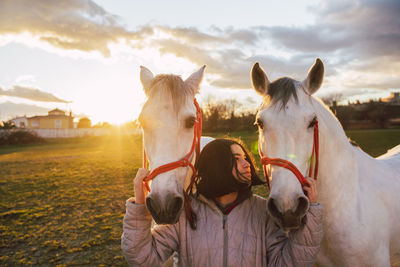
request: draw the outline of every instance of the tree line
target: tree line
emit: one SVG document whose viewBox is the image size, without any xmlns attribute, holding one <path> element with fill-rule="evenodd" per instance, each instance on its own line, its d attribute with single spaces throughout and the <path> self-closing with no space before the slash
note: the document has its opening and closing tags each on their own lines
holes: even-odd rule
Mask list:
<svg viewBox="0 0 400 267">
<path fill-rule="evenodd" d="M 394 119 L 400 119 L 400 105 L 391 105 L 387 103 L 379 101 L 374 101 L 372 100 L 366 103 L 356 103 L 348 105 L 337 106 L 334 105 L 330 106 L 331 110 L 334 112 L 344 128 L 346 129 L 351 128 L 359 128 L 363 124 L 366 126 L 363 128 L 385 128 L 400 127 L 400 123 L 393 120 Z"/>
<path fill-rule="evenodd" d="M 371 100 L 365 103 L 355 102 L 357 103 L 348 103 L 348 105 L 337 105 L 337 100 L 330 98 L 323 98 L 324 103 L 328 106 L 337 117 L 345 129 L 362 127 L 365 128 L 377 128 L 400 127 L 400 123 L 391 121 L 400 117 L 400 105 L 392 105 L 386 102 Z M 219 132 L 223 131 L 228 132 L 244 130 L 255 130 L 258 128 L 254 124 L 257 110 L 246 110 L 239 102 L 234 99 L 226 99 L 218 101 L 208 101 L 202 106 L 203 114 L 203 130 L 206 132 Z"/>
<path fill-rule="evenodd" d="M 218 132 L 223 131 L 230 132 L 234 131 L 251 130 L 255 130 L 258 128 L 254 124 L 255 120 L 256 110 L 248 110 L 244 109 L 242 105 L 237 100 L 233 99 L 223 99 L 225 100 L 216 101 L 210 100 L 205 103 L 202 108 L 203 114 L 203 130 L 206 132 Z"/>
<path fill-rule="evenodd" d="M 336 105 L 340 96 L 335 95 L 330 97 L 322 98 L 324 102 L 332 111 L 337 117 L 345 129 L 361 127 L 366 128 L 377 128 L 400 127 L 400 122 L 393 122 L 393 119 L 400 119 L 400 105 L 394 105 L 378 100 L 370 100 L 365 103 L 356 102 L 345 105 Z M 257 109 L 247 109 L 235 99 L 214 100 L 210 98 L 202 107 L 203 119 L 203 130 L 206 132 L 228 132 L 248 130 L 255 130 L 258 128 L 254 125 Z M 85 118 L 77 124 L 79 128 L 84 126 L 88 128 L 114 128 L 114 126 L 106 122 L 96 124 L 92 126 L 89 119 Z M 132 121 L 120 126 L 120 128 L 134 129 L 138 127 L 136 121 Z M 0 129 L 11 129 L 15 127 L 13 123 L 3 121 L 0 125 Z"/>
</svg>

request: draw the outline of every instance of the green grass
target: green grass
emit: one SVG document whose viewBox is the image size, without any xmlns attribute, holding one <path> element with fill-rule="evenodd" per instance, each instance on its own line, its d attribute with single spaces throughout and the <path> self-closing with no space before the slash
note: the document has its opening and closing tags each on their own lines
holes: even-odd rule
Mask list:
<svg viewBox="0 0 400 267">
<path fill-rule="evenodd" d="M 120 266 L 125 264 L 120 247 L 120 238 L 122 231 L 122 220 L 125 210 L 125 200 L 133 194 L 132 180 L 141 162 L 141 136 L 118 138 L 91 138 L 52 142 L 47 144 L 21 147 L 1 148 L 0 168 L 0 265 L 23 265 L 27 264 L 38 265 L 48 264 L 53 265 L 63 264 L 70 265 L 94 265 L 103 264 Z"/>
<path fill-rule="evenodd" d="M 371 130 L 352 130 L 346 131 L 347 136 L 356 141 L 359 146 L 366 152 L 372 156 L 375 157 L 379 156 L 387 152 L 387 150 L 399 144 L 400 144 L 400 129 L 373 129 Z"/>
<path fill-rule="evenodd" d="M 0 266 L 31 265 L 95 265 L 120 266 L 126 265 L 120 247 L 120 239 L 122 232 L 122 221 L 125 210 L 125 200 L 133 195 L 132 180 L 142 160 L 141 136 L 105 137 L 60 140 L 54 140 L 43 144 L 22 146 L 0 147 Z M 391 147 L 400 143 L 400 130 L 349 131 L 349 136 L 360 144 L 363 149 L 372 155 L 381 154 Z M 236 132 L 228 135 L 241 138 L 252 151 L 257 162 L 257 132 Z M 266 186 L 257 186 L 254 191 L 259 195 L 267 196 Z M 222 137 L 227 134 L 207 134 Z"/>
</svg>

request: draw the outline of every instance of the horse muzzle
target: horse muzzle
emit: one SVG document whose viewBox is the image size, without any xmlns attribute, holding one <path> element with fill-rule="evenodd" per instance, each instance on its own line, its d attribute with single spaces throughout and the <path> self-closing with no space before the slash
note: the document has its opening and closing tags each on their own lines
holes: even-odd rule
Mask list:
<svg viewBox="0 0 400 267">
<path fill-rule="evenodd" d="M 149 194 L 146 198 L 146 205 L 155 222 L 158 224 L 173 224 L 178 222 L 181 213 L 183 208 L 184 198 L 180 195 L 171 193 L 166 195 L 165 199 L 163 199 L 157 194 Z"/>
<path fill-rule="evenodd" d="M 291 209 L 287 209 L 283 211 L 279 204 L 278 200 L 272 197 L 269 198 L 267 206 L 267 210 L 271 216 L 281 229 L 288 231 L 294 229 L 298 229 L 304 221 L 306 212 L 307 212 L 309 205 L 308 199 L 304 196 L 299 196 L 296 201 L 295 205 Z"/>
</svg>

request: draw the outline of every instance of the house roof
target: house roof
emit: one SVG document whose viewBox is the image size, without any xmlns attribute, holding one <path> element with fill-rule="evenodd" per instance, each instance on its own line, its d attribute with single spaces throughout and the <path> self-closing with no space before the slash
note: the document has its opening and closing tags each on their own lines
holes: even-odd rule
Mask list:
<svg viewBox="0 0 400 267">
<path fill-rule="evenodd" d="M 51 118 L 49 119 L 65 118 L 72 118 L 70 119 L 74 118 L 72 116 L 62 115 L 46 115 L 44 116 L 36 116 L 28 118 L 29 119 L 47 119 Z"/>
<path fill-rule="evenodd" d="M 66 113 L 64 111 L 57 108 L 52 110 L 48 111 L 50 112 L 54 112 L 59 111 Z"/>
<path fill-rule="evenodd" d="M 65 114 L 66 112 L 57 108 L 52 110 L 51 110 L 47 113 L 50 115 L 52 113 L 60 113 Z"/>
<path fill-rule="evenodd" d="M 19 116 L 15 117 L 9 120 L 12 121 L 10 120 L 21 119 L 26 119 L 29 117 L 23 116 Z"/>
</svg>

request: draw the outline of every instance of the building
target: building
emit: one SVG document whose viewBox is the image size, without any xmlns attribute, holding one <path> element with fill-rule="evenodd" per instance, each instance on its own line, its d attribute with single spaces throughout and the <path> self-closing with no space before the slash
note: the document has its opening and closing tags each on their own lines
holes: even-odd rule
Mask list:
<svg viewBox="0 0 400 267">
<path fill-rule="evenodd" d="M 26 117 L 18 117 L 11 120 L 17 128 L 40 129 L 67 129 L 74 128 L 72 113 L 65 115 L 65 112 L 56 108 L 56 109 L 49 111 L 47 116 L 42 116 Z"/>
<path fill-rule="evenodd" d="M 384 102 L 394 105 L 400 105 L 400 92 L 392 92 L 390 96 L 385 98 L 381 98 L 382 102 Z"/>
<path fill-rule="evenodd" d="M 17 117 L 11 120 L 10 121 L 14 123 L 15 127 L 20 128 L 28 128 L 28 118 L 25 116 L 21 117 Z"/>
</svg>

